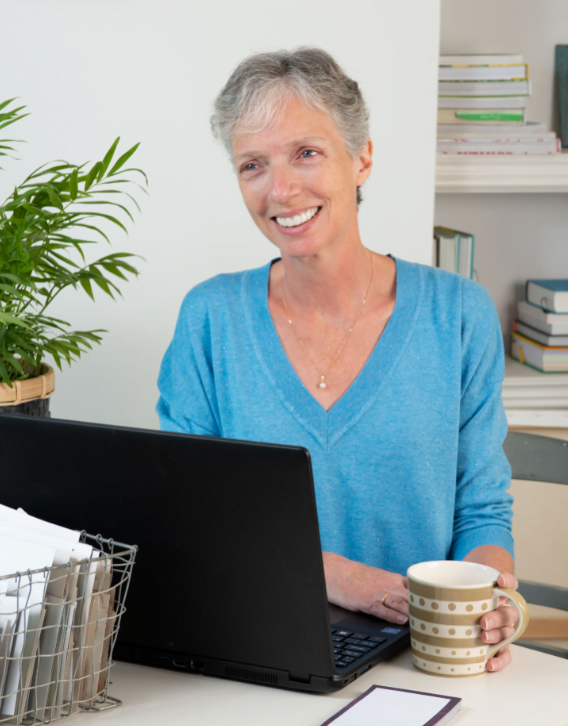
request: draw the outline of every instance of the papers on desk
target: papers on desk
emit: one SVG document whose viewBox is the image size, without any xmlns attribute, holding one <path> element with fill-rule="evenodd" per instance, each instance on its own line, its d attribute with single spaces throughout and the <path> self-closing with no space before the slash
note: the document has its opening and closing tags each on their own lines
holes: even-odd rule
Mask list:
<svg viewBox="0 0 568 726">
<path fill-rule="evenodd" d="M 65 709 L 72 712 L 89 706 L 104 687 L 112 627 L 116 617 L 114 610 L 114 592 L 111 587 L 111 561 L 90 545 L 79 541 L 80 533 L 31 517 L 24 512 L 0 505 L 0 579 L 0 613 L 0 717 L 15 716 L 14 722 L 20 724 L 23 718 L 52 719 L 59 717 L 65 704 L 73 703 Z"/>
<path fill-rule="evenodd" d="M 441 726 L 449 721 L 461 707 L 461 699 L 453 697 L 439 695 L 385 687 L 374 685 L 321 726 L 376 726 L 384 724 L 390 726 Z"/>
</svg>

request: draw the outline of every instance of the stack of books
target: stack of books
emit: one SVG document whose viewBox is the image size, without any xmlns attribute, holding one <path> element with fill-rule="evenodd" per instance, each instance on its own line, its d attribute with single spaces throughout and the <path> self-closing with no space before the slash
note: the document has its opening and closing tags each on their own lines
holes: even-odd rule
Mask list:
<svg viewBox="0 0 568 726">
<path fill-rule="evenodd" d="M 561 145 L 554 132 L 547 131 L 544 123 L 526 121 L 526 101 L 531 92 L 528 64 L 523 63 L 521 55 L 492 54 L 488 55 L 446 55 L 440 57 L 438 93 L 438 132 L 437 153 L 442 154 L 469 154 L 486 155 L 509 154 L 535 154 L 544 155 L 560 153 Z"/>
<path fill-rule="evenodd" d="M 474 235 L 445 227 L 435 226 L 434 231 L 433 260 L 433 265 L 449 271 L 461 274 L 472 280 L 474 271 Z"/>
<path fill-rule="evenodd" d="M 568 280 L 528 280 L 526 286 L 526 300 L 518 303 L 517 318 L 514 323 L 511 341 L 511 357 L 542 372 L 568 372 Z"/>
</svg>

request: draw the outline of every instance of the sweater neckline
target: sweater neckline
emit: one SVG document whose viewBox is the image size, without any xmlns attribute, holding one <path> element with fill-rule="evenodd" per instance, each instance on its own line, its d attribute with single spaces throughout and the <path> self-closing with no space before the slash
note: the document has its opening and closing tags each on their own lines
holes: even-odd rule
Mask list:
<svg viewBox="0 0 568 726">
<path fill-rule="evenodd" d="M 243 298 L 247 325 L 255 353 L 263 371 L 281 402 L 288 411 L 324 449 L 331 449 L 347 430 L 351 428 L 376 401 L 402 357 L 412 334 L 423 297 L 423 274 L 419 265 L 392 257 L 395 261 L 397 280 L 395 305 L 389 321 L 365 364 L 349 388 L 337 402 L 327 412 L 301 381 L 285 353 L 272 320 L 268 305 L 268 284 L 271 265 L 280 258 L 273 260 L 263 267 L 247 271 L 243 277 Z"/>
</svg>

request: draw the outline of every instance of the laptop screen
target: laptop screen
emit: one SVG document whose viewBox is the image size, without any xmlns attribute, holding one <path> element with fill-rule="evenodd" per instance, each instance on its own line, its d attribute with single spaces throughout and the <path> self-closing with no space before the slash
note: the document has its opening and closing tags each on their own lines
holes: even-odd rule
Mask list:
<svg viewBox="0 0 568 726">
<path fill-rule="evenodd" d="M 315 673 L 326 677 L 333 673 L 325 585 L 309 454 L 306 449 L 29 417 L 0 415 L 0 454 L 3 460 L 0 502 L 58 524 L 139 546 L 115 652 L 118 658 L 130 645 L 147 652 L 199 655 L 253 665 L 286 669 L 299 680 Z"/>
</svg>

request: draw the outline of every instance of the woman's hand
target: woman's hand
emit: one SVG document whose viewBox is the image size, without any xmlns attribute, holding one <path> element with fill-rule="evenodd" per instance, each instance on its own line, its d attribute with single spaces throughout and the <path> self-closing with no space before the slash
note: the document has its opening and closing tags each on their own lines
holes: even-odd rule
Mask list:
<svg viewBox="0 0 568 726">
<path fill-rule="evenodd" d="M 482 545 L 471 551 L 464 557 L 464 561 L 476 562 L 492 567 L 501 573 L 497 579 L 497 586 L 517 590 L 518 582 L 512 573 L 514 568 L 514 564 L 511 555 L 501 547 L 493 545 Z M 481 639 L 486 643 L 498 643 L 513 634 L 514 630 L 513 626 L 518 618 L 517 610 L 505 604 L 509 601 L 505 598 L 500 598 L 499 607 L 481 618 Z M 496 672 L 506 667 L 511 661 L 510 647 L 507 645 L 496 653 L 487 663 L 487 671 Z"/>
<path fill-rule="evenodd" d="M 402 575 L 361 564 L 330 552 L 323 552 L 323 558 L 328 600 L 348 610 L 367 613 L 393 623 L 403 624 L 408 621 L 409 608 L 408 603 L 408 589 L 403 583 Z"/>
<path fill-rule="evenodd" d="M 481 639 L 487 643 L 496 643 L 511 636 L 514 631 L 513 625 L 518 619 L 518 613 L 514 608 L 507 605 L 508 600 L 501 596 L 498 608 L 481 618 Z M 491 672 L 498 672 L 511 663 L 510 645 L 507 645 L 496 653 L 487 663 L 487 670 Z M 499 575 L 496 586 L 518 590 L 518 580 L 511 574 L 506 572 Z"/>
</svg>

